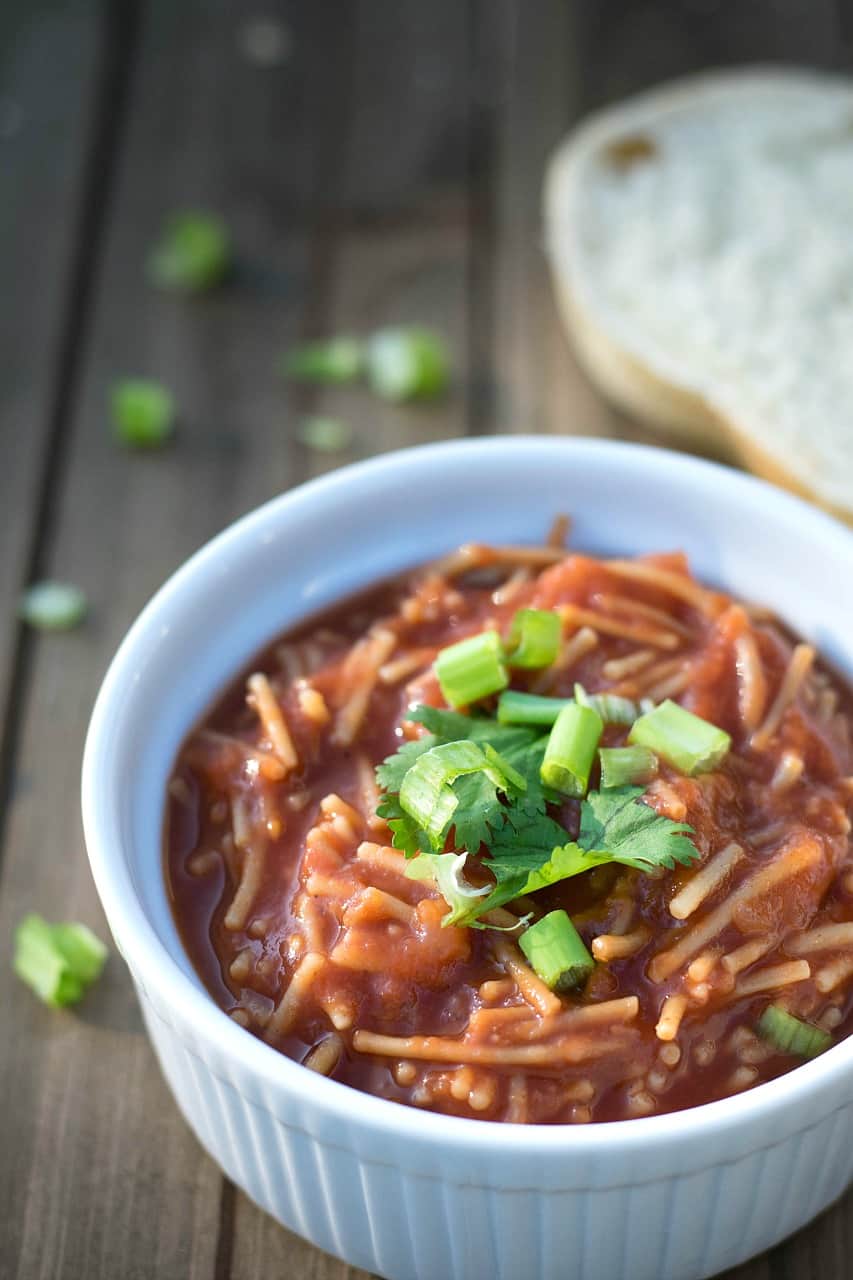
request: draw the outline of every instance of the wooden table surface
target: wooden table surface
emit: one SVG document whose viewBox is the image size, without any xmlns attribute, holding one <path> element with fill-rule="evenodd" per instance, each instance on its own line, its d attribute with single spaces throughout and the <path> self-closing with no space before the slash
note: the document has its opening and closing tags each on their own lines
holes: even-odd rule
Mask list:
<svg viewBox="0 0 853 1280">
<path fill-rule="evenodd" d="M 138 609 L 184 558 L 237 515 L 329 466 L 415 442 L 514 430 L 649 438 L 603 403 L 577 371 L 558 325 L 540 244 L 539 187 L 547 152 L 582 111 L 657 80 L 714 63 L 780 59 L 849 67 L 853 37 L 840 0 L 684 0 L 680 3 L 524 0 L 306 0 L 275 5 L 269 0 L 5 0 L 0 9 L 0 417 L 5 463 L 0 470 L 0 694 L 4 707 L 0 745 L 0 1011 L 0 1278 L 332 1279 L 360 1275 L 280 1229 L 225 1180 L 182 1122 L 158 1072 L 124 967 L 115 953 L 97 990 L 75 1013 L 46 1010 L 10 973 L 11 932 L 24 911 L 85 921 L 107 936 L 83 847 L 77 803 L 81 748 L 91 705 L 108 660 Z M 386 408 L 360 390 L 295 391 L 275 374 L 278 354 L 300 338 L 408 320 L 444 331 L 457 360 L 454 392 L 436 408 Z M 185 206 L 218 209 L 232 226 L 239 263 L 228 287 L 193 302 L 153 293 L 145 284 L 142 261 L 164 215 Z M 839 1280 L 853 1272 L 853 1193 L 794 1239 L 731 1275 L 730 1280 Z M 180 431 L 173 447 L 147 455 L 124 453 L 110 442 L 105 403 L 111 379 L 150 374 L 172 387 L 181 407 Z M 15 625 L 15 605 L 21 585 L 48 575 L 80 583 L 93 604 L 88 624 L 66 635 L 38 635 Z M 297 440 L 299 420 L 318 411 L 343 417 L 355 428 L 351 449 L 334 459 L 311 454 Z"/>
</svg>

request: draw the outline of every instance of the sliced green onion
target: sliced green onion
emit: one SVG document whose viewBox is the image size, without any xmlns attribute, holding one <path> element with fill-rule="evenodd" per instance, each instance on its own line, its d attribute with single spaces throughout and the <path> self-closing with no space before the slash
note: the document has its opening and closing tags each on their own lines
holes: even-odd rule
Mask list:
<svg viewBox="0 0 853 1280">
<path fill-rule="evenodd" d="M 602 719 L 594 709 L 571 702 L 560 712 L 549 737 L 541 769 L 541 778 L 545 784 L 566 795 L 580 798 L 586 794 L 592 764 L 603 729 Z"/>
<path fill-rule="evenodd" d="M 561 618 L 553 611 L 534 609 L 523 609 L 516 612 L 511 624 L 507 648 L 507 658 L 510 665 L 517 668 L 534 669 L 549 666 L 554 662 L 558 654 L 561 634 Z"/>
<path fill-rule="evenodd" d="M 581 684 L 575 683 L 574 688 L 574 698 L 581 705 L 592 707 L 598 713 L 605 724 L 632 725 L 639 715 L 639 710 L 637 704 L 631 700 L 620 696 L 606 693 L 589 695 Z"/>
<path fill-rule="evenodd" d="M 30 914 L 23 919 L 16 930 L 13 966 L 16 973 L 46 1003 L 57 1007 L 76 1002 L 99 976 L 107 956 L 107 948 L 85 925 L 74 923 L 52 925 L 36 914 Z"/>
<path fill-rule="evenodd" d="M 349 445 L 352 439 L 352 428 L 346 423 L 335 418 L 317 416 L 304 420 L 299 429 L 298 438 L 305 447 L 321 453 L 332 453 L 341 451 Z"/>
<path fill-rule="evenodd" d="M 147 268 L 149 278 L 157 287 L 187 293 L 202 292 L 220 283 L 227 273 L 231 263 L 230 237 L 226 225 L 217 215 L 196 211 L 175 214 L 167 222 L 158 241 L 149 254 Z"/>
<path fill-rule="evenodd" d="M 571 698 L 545 698 L 535 693 L 521 693 L 516 689 L 507 689 L 498 699 L 498 719 L 501 724 L 553 724 L 560 712 L 572 702 Z"/>
<path fill-rule="evenodd" d="M 350 382 L 361 376 L 364 370 L 364 342 L 348 335 L 327 340 L 310 343 L 290 351 L 283 359 L 281 369 L 286 376 L 300 380 L 322 383 L 340 384 Z"/>
<path fill-rule="evenodd" d="M 832 1045 L 832 1036 L 827 1032 L 794 1016 L 780 1006 L 771 1004 L 763 1012 L 757 1025 L 757 1029 L 762 1038 L 766 1040 L 781 1052 L 808 1058 L 816 1057 Z"/>
<path fill-rule="evenodd" d="M 438 335 L 428 330 L 417 328 L 385 329 L 376 333 L 369 340 L 366 353 L 366 371 L 369 383 L 377 395 L 384 399 L 398 401 L 435 398 L 445 390 L 449 380 L 449 360 L 445 343 Z"/>
<path fill-rule="evenodd" d="M 628 736 L 629 743 L 647 747 L 682 772 L 690 776 L 712 770 L 724 759 L 731 746 L 731 738 L 726 732 L 683 708 L 669 699 L 635 720 Z"/>
<path fill-rule="evenodd" d="M 585 981 L 594 968 L 594 961 L 565 910 L 554 910 L 529 927 L 518 939 L 520 948 L 537 974 L 551 990 L 564 991 L 578 986 Z"/>
<path fill-rule="evenodd" d="M 22 596 L 19 606 L 19 615 L 28 625 L 44 630 L 68 630 L 78 625 L 87 613 L 87 601 L 83 592 L 73 584 L 51 581 L 45 581 L 33 585 Z"/>
<path fill-rule="evenodd" d="M 400 788 L 399 801 L 401 807 L 427 836 L 436 853 L 443 847 L 444 836 L 458 806 L 458 798 L 452 788 L 452 783 L 461 776 L 482 771 L 498 788 L 505 789 L 515 783 L 504 772 L 499 754 L 493 751 L 489 757 L 477 744 L 467 739 L 434 747 L 420 755 L 406 772 Z M 516 780 L 521 776 L 512 770 Z"/>
<path fill-rule="evenodd" d="M 477 634 L 444 649 L 438 655 L 435 662 L 435 670 L 444 698 L 453 707 L 465 706 L 487 696 L 505 689 L 508 682 L 501 639 L 497 631 L 489 630 Z"/>
<path fill-rule="evenodd" d="M 600 748 L 598 752 L 601 770 L 601 786 L 606 789 L 649 782 L 656 776 L 658 769 L 657 757 L 647 748 L 640 745 L 618 748 Z"/>
<path fill-rule="evenodd" d="M 162 445 L 171 435 L 174 429 L 175 407 L 173 398 L 168 390 L 155 381 L 142 379 L 128 379 L 115 383 L 111 389 L 110 396 L 114 434 L 121 443 L 134 448 L 150 448 Z"/>
</svg>

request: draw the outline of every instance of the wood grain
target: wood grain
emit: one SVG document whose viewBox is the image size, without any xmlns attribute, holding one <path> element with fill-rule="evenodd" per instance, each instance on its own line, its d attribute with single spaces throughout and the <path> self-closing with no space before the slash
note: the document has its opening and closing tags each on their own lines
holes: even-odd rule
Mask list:
<svg viewBox="0 0 853 1280">
<path fill-rule="evenodd" d="M 529 430 L 651 438 L 602 402 L 571 358 L 554 307 L 540 233 L 540 177 L 549 151 L 583 111 L 654 81 L 708 64 L 780 57 L 849 68 L 853 35 L 832 0 L 752 0 L 736 5 L 704 0 L 463 0 L 284 0 L 254 9 L 235 0 L 8 1 L 0 12 L 0 253 L 5 271 L 0 316 L 5 373 L 0 391 L 0 429 L 14 466 L 1 468 L 0 699 L 7 691 L 5 824 L 0 874 L 0 938 L 31 908 L 105 928 L 86 864 L 78 818 L 79 757 L 91 703 L 108 659 L 142 603 L 191 551 L 234 517 L 288 486 L 343 462 L 396 447 L 474 432 Z M 129 978 L 115 955 L 102 982 L 75 1014 L 44 1010 L 0 965 L 0 1003 L 9 1032 L 0 1039 L 0 1277 L 238 1280 L 368 1280 L 284 1231 L 224 1179 L 181 1121 L 144 1038 Z M 298 339 L 404 321 L 429 324 L 445 332 L 455 357 L 454 390 L 441 404 L 407 409 L 378 403 L 362 388 L 317 389 L 287 385 L 274 371 L 279 354 Z M 232 280 L 218 293 L 191 302 L 155 294 L 144 283 L 143 259 L 164 215 L 179 207 L 216 208 L 232 226 L 238 258 Z M 151 456 L 123 453 L 109 439 L 105 399 L 113 378 L 136 374 L 159 377 L 177 394 L 182 419 L 174 447 Z M 843 1280 L 853 1246 L 853 1194 L 810 1227 L 727 1280 Z M 37 571 L 81 582 L 94 602 L 90 624 L 66 637 L 23 637 L 9 621 L 20 582 Z M 340 417 L 353 427 L 352 445 L 335 456 L 314 455 L 298 441 L 299 422 L 315 412 Z M 281 58 L 269 66 L 246 56 L 246 24 L 262 12 L 279 25 Z"/>
</svg>

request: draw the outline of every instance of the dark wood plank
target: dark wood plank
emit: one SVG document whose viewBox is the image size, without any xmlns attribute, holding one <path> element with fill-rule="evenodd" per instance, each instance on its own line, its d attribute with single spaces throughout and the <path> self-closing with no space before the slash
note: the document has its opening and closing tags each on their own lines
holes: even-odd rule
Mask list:
<svg viewBox="0 0 853 1280">
<path fill-rule="evenodd" d="M 0 470 L 3 552 L 0 558 L 0 707 L 8 708 L 3 718 L 1 759 L 7 759 L 13 744 L 18 669 L 26 640 L 16 622 L 16 600 L 27 578 L 38 570 L 38 527 L 44 487 L 59 430 L 62 392 L 73 337 L 81 272 L 86 260 L 83 227 L 87 179 L 95 138 L 95 106 L 99 91 L 97 11 L 91 0 L 79 0 L 39 15 L 26 0 L 11 0 L 0 8 L 0 278 L 4 282 L 0 302 L 0 350 L 3 354 L 0 384 L 0 436 L 5 464 Z"/>
<path fill-rule="evenodd" d="M 50 573 L 84 582 L 92 596 L 92 623 L 77 633 L 38 642 L 15 777 L 0 898 L 0 936 L 6 937 L 27 907 L 51 916 L 81 918 L 105 932 L 84 855 L 78 816 L 79 758 L 89 710 L 106 662 L 134 614 L 173 568 L 221 525 L 304 474 L 304 458 L 289 434 L 287 397 L 273 370 L 278 349 L 301 333 L 309 313 L 321 319 L 324 244 L 317 241 L 318 209 L 334 197 L 330 118 L 339 105 L 329 85 L 345 82 L 348 19 L 339 20 L 340 46 L 304 6 L 292 5 L 294 38 L 309 42 L 308 57 L 274 74 L 246 60 L 241 50 L 242 5 L 202 1 L 176 6 L 155 0 L 145 10 L 131 100 L 131 125 L 121 144 L 118 183 L 82 378 L 48 563 Z M 217 1255 L 221 1177 L 179 1118 L 153 1062 L 126 973 L 114 955 L 102 985 L 77 1015 L 44 1011 L 4 968 L 0 976 L 0 1003 L 15 1029 L 0 1060 L 0 1144 L 3 1150 L 3 1264 L 13 1276 L 213 1276 Z M 186 205 L 219 208 L 233 226 L 241 260 L 230 287 L 194 304 L 155 295 L 143 284 L 142 259 L 164 213 Z M 112 378 L 145 373 L 172 385 L 182 409 L 181 433 L 173 448 L 155 456 L 126 455 L 110 442 L 105 399 Z"/>
</svg>

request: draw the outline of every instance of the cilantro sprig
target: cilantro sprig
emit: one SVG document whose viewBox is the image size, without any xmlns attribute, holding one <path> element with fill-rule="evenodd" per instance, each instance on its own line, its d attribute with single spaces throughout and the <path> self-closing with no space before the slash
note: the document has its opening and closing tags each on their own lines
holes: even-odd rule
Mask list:
<svg viewBox="0 0 853 1280">
<path fill-rule="evenodd" d="M 656 867 L 687 865 L 698 856 L 688 825 L 672 821 L 641 802 L 643 787 L 623 786 L 589 793 L 580 803 L 580 826 L 576 839 L 548 811 L 560 797 L 541 781 L 540 771 L 549 735 L 534 727 L 502 724 L 489 718 L 421 706 L 408 713 L 410 719 L 425 726 L 425 735 L 405 743 L 377 769 L 377 782 L 385 793 L 377 810 L 392 830 L 393 844 L 411 860 L 406 873 L 415 879 L 433 879 L 451 908 L 443 923 L 485 927 L 481 917 L 497 906 L 598 866 L 614 862 L 646 872 Z M 492 877 L 483 885 L 473 885 L 465 875 L 468 857 L 479 857 L 479 866 Z"/>
</svg>

